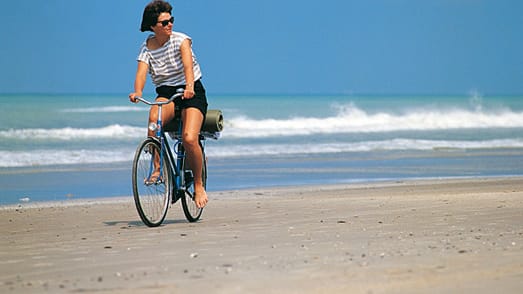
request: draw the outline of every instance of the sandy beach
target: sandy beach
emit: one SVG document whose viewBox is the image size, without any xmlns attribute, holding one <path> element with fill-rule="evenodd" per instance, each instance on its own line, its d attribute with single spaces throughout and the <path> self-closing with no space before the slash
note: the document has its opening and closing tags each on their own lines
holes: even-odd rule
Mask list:
<svg viewBox="0 0 523 294">
<path fill-rule="evenodd" d="M 523 289 L 523 178 L 475 179 L 414 181 L 246 190 L 209 193 L 211 200 L 198 223 L 186 223 L 179 202 L 172 207 L 163 226 L 150 229 L 141 223 L 131 197 L 117 199 L 72 201 L 57 203 L 30 203 L 0 208 L 0 293 L 11 293 L 306 293 L 521 293 Z"/>
</svg>

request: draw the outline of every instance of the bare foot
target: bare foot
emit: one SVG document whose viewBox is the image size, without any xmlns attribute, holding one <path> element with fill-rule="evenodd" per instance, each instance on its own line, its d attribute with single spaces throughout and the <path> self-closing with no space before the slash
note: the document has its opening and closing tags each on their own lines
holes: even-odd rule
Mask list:
<svg viewBox="0 0 523 294">
<path fill-rule="evenodd" d="M 145 179 L 144 180 L 144 184 L 146 185 L 150 185 L 155 184 L 162 180 L 160 177 L 160 171 L 158 170 L 159 171 L 154 171 L 150 177 L 151 178 Z"/>
<path fill-rule="evenodd" d="M 204 208 L 208 201 L 208 198 L 205 189 L 202 187 L 204 186 L 201 186 L 197 188 L 195 186 L 195 202 L 197 207 L 200 208 Z"/>
</svg>

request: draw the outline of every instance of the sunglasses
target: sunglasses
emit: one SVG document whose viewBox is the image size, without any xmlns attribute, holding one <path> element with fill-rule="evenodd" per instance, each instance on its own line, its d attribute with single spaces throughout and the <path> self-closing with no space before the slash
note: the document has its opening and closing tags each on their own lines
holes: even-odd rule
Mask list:
<svg viewBox="0 0 523 294">
<path fill-rule="evenodd" d="M 174 23 L 174 17 L 171 17 L 171 18 L 167 20 L 159 21 L 156 23 L 161 23 L 163 27 L 167 26 L 170 23 Z"/>
</svg>

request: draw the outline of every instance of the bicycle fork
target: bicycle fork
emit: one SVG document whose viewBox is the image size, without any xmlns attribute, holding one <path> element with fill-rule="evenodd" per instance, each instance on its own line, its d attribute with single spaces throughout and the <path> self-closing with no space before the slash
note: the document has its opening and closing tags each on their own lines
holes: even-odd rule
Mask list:
<svg viewBox="0 0 523 294">
<path fill-rule="evenodd" d="M 160 148 L 158 156 L 149 150 L 151 154 L 152 158 L 149 169 L 148 179 L 151 179 L 151 177 L 155 171 L 157 166 L 159 167 L 159 174 L 156 180 L 155 184 L 159 183 L 164 180 L 163 169 L 164 152 L 162 152 L 165 148 L 165 143 L 164 138 L 162 135 L 162 124 L 163 126 L 162 117 L 162 105 L 158 105 L 158 117 L 156 123 L 150 123 L 148 127 L 150 131 L 156 131 L 156 138 L 158 138 L 160 142 Z"/>
</svg>

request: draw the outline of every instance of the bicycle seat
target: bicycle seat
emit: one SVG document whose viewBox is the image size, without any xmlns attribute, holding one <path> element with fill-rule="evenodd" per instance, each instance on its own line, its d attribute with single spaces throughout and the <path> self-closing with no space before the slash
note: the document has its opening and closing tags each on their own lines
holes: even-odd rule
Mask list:
<svg viewBox="0 0 523 294">
<path fill-rule="evenodd" d="M 164 132 L 168 132 L 170 133 L 175 132 L 173 133 L 178 133 L 180 129 L 181 117 L 181 110 L 177 105 L 175 108 L 175 115 L 173 119 L 165 124 L 164 124 L 163 128 Z"/>
</svg>

